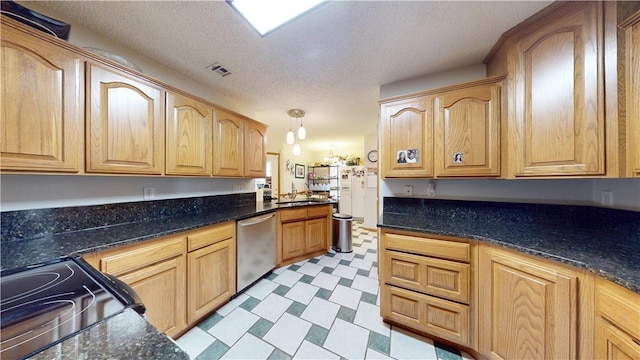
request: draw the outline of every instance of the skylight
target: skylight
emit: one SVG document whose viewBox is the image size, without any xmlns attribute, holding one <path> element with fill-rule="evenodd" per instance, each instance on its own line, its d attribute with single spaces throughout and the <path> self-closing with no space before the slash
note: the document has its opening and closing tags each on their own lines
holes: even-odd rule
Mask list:
<svg viewBox="0 0 640 360">
<path fill-rule="evenodd" d="M 262 36 L 303 14 L 309 11 L 326 0 L 227 0 L 227 2 L 239 12 Z"/>
</svg>

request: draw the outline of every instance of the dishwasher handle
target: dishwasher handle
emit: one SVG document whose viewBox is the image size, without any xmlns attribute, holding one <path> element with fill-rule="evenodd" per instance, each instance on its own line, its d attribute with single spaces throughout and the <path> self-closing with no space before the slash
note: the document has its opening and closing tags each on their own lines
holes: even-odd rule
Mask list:
<svg viewBox="0 0 640 360">
<path fill-rule="evenodd" d="M 259 217 L 256 217 L 244 220 L 238 222 L 238 225 L 243 227 L 248 226 L 255 225 L 266 221 L 274 217 L 275 217 L 275 213 L 272 213 L 267 215 Z"/>
</svg>

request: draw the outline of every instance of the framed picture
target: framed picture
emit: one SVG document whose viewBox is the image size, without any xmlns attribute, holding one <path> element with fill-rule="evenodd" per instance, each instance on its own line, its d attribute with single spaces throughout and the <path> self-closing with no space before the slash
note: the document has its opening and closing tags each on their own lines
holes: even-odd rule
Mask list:
<svg viewBox="0 0 640 360">
<path fill-rule="evenodd" d="M 305 168 L 305 166 L 301 164 L 295 164 L 295 178 L 304 178 Z"/>
</svg>

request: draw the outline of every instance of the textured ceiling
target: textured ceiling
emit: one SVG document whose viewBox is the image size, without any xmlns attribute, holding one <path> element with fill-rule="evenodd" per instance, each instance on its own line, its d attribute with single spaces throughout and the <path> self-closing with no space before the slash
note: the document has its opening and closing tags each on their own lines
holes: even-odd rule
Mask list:
<svg viewBox="0 0 640 360">
<path fill-rule="evenodd" d="M 328 150 L 332 143 L 336 149 L 362 146 L 364 136 L 377 132 L 379 85 L 414 77 L 480 63 L 502 33 L 550 3 L 534 1 L 332 1 L 262 38 L 225 1 L 56 1 L 38 3 L 76 21 L 233 99 L 241 99 L 256 109 L 255 118 L 269 125 L 269 143 L 280 143 L 289 127 L 288 108 L 302 108 L 308 113 L 303 119 L 309 137 L 301 144 L 303 150 Z M 221 78 L 205 68 L 215 62 L 220 62 L 233 73 Z"/>
</svg>

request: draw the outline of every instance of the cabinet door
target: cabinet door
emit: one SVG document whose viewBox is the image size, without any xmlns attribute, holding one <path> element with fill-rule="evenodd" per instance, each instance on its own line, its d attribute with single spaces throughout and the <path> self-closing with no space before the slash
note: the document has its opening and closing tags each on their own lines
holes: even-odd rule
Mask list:
<svg viewBox="0 0 640 360">
<path fill-rule="evenodd" d="M 515 176 L 594 175 L 604 174 L 604 143 L 603 28 L 602 21 L 603 15 L 601 2 L 570 2 L 516 37 L 512 80 L 514 97 L 512 105 L 515 112 L 510 117 L 510 153 L 514 153 Z"/>
<path fill-rule="evenodd" d="M 166 127 L 166 173 L 173 175 L 193 175 L 208 176 L 212 175 L 212 144 L 213 140 L 212 131 L 213 111 L 211 107 L 181 95 L 168 93 L 166 113 L 167 118 Z"/>
<path fill-rule="evenodd" d="M 3 18 L 0 66 L 0 107 L 2 111 L 0 117 L 0 169 L 5 170 L 48 171 L 61 172 L 77 172 L 81 169 L 83 156 L 83 128 L 82 63 L 77 56 L 51 43 L 26 34 L 5 24 Z"/>
<path fill-rule="evenodd" d="M 244 150 L 244 160 L 245 164 L 244 171 L 244 176 L 262 178 L 266 177 L 266 145 L 267 137 L 266 133 L 267 129 L 265 125 L 250 121 L 245 121 L 245 132 L 244 139 L 245 143 Z"/>
<path fill-rule="evenodd" d="M 464 346 L 469 346 L 471 341 L 470 334 L 470 310 L 469 306 L 410 291 L 386 285 L 381 287 L 381 313 L 382 317 L 404 325 L 442 338 Z"/>
<path fill-rule="evenodd" d="M 577 279 L 574 274 L 566 273 L 542 263 L 529 261 L 527 258 L 508 252 L 483 248 L 480 253 L 480 281 L 483 285 L 480 289 L 480 303 L 479 314 L 480 352 L 493 359 L 575 359 L 577 351 Z"/>
<path fill-rule="evenodd" d="M 290 223 L 282 224 L 282 261 L 300 256 L 306 253 L 305 221 L 299 221 Z"/>
<path fill-rule="evenodd" d="M 626 134 L 627 138 L 626 143 L 627 148 L 626 159 L 627 176 L 640 177 L 640 100 L 640 60 L 640 11 L 634 14 L 628 21 L 625 21 L 625 71 L 626 93 L 626 120 L 627 124 Z"/>
<path fill-rule="evenodd" d="M 93 64 L 87 64 L 87 118 L 88 122 L 87 143 L 87 172 L 113 173 L 162 174 L 164 169 L 164 150 L 165 136 L 163 96 L 163 90 L 148 82 L 138 79 L 115 70 L 108 70 Z"/>
<path fill-rule="evenodd" d="M 213 157 L 214 175 L 221 176 L 239 177 L 243 176 L 244 164 L 244 159 L 243 150 L 244 144 L 243 140 L 244 136 L 244 120 L 230 114 L 217 110 L 214 113 L 214 150 Z"/>
<path fill-rule="evenodd" d="M 468 304 L 470 299 L 470 266 L 466 264 L 398 252 L 385 249 L 382 254 L 385 258 L 382 276 L 385 283 L 425 293 Z"/>
<path fill-rule="evenodd" d="M 381 117 L 380 128 L 382 148 L 380 152 L 381 156 L 382 176 L 386 178 L 397 177 L 433 177 L 433 154 L 432 150 L 433 130 L 433 97 L 420 97 L 420 98 L 401 100 L 381 105 Z M 410 150 L 414 155 L 411 160 L 409 157 Z"/>
<path fill-rule="evenodd" d="M 175 336 L 186 327 L 185 310 L 185 282 L 186 266 L 184 256 L 180 256 L 152 265 L 139 269 L 127 274 L 118 277 L 132 287 L 135 292 L 139 295 L 146 307 L 146 317 L 148 321 L 162 332 L 170 336 Z"/>
<path fill-rule="evenodd" d="M 235 294 L 236 284 L 236 256 L 235 239 L 228 239 L 188 253 L 188 323 L 193 323 L 229 300 L 231 296 Z"/>
<path fill-rule="evenodd" d="M 500 84 L 492 84 L 449 92 L 435 97 L 436 118 L 435 123 L 435 158 L 436 176 L 500 176 Z"/>
<path fill-rule="evenodd" d="M 597 317 L 595 327 L 595 356 L 597 359 L 616 360 L 636 360 L 640 359 L 640 344 L 636 343 L 630 336 L 618 329 L 602 318 Z"/>
<path fill-rule="evenodd" d="M 307 220 L 305 225 L 306 227 L 306 238 L 305 253 L 311 253 L 316 251 L 320 251 L 327 248 L 327 237 L 328 233 L 327 224 L 327 217 L 322 218 Z"/>
</svg>

